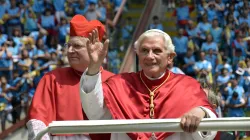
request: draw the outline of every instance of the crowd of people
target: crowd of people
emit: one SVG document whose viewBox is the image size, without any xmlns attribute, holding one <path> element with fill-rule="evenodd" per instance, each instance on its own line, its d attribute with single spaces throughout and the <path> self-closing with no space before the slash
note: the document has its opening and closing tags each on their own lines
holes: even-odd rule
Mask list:
<svg viewBox="0 0 250 140">
<path fill-rule="evenodd" d="M 5 131 L 5 122 L 8 121 L 15 123 L 19 120 L 22 109 L 27 113 L 29 103 L 35 92 L 38 83 L 45 73 L 60 67 L 68 66 L 67 51 L 63 44 L 69 40 L 70 32 L 70 26 L 69 22 L 73 16 L 77 14 L 84 15 L 88 21 L 96 19 L 103 23 L 112 26 L 112 24 L 108 18 L 109 11 L 108 7 L 112 5 L 116 11 L 121 4 L 121 0 L 112 0 L 108 2 L 104 0 L 17 0 L 0 0 L 0 89 L 1 129 Z M 239 117 L 250 116 L 250 43 L 249 38 L 250 28 L 250 3 L 246 0 L 210 0 L 194 1 L 189 5 L 186 0 L 182 0 L 176 1 L 170 0 L 166 2 L 170 8 L 176 7 L 173 13 L 177 20 L 177 36 L 172 38 L 177 56 L 172 64 L 169 64 L 169 68 L 172 72 L 189 75 L 208 85 L 203 88 L 208 88 L 208 91 L 214 93 L 218 99 L 216 110 L 220 117 Z M 131 17 L 124 18 L 119 32 L 121 33 L 122 47 L 111 47 L 108 53 L 108 61 L 109 69 L 114 73 L 118 73 L 124 54 L 130 42 L 135 27 L 131 22 Z M 149 26 L 149 29 L 159 29 L 168 32 L 160 22 L 160 18 L 154 15 L 153 19 L 154 23 Z M 197 22 L 190 19 L 190 12 L 197 12 Z M 238 137 L 244 137 L 247 133 L 239 133 Z M 113 41 L 114 44 L 118 42 Z"/>
</svg>

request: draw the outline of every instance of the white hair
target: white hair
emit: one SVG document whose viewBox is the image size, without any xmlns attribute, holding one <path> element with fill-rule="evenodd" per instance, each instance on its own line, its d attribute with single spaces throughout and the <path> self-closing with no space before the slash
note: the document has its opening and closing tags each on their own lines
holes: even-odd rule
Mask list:
<svg viewBox="0 0 250 140">
<path fill-rule="evenodd" d="M 158 29 L 152 29 L 150 30 L 149 30 L 145 32 L 141 35 L 140 36 L 134 44 L 135 51 L 138 53 L 139 48 L 141 45 L 142 41 L 146 38 L 151 38 L 157 36 L 162 36 L 164 40 L 164 46 L 168 53 L 174 53 L 175 51 L 175 46 L 174 46 L 170 37 L 168 34 Z"/>
</svg>

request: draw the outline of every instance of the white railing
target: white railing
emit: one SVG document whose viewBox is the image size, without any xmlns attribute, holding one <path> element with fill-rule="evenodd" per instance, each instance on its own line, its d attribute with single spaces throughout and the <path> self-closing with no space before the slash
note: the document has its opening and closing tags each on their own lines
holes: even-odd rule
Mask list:
<svg viewBox="0 0 250 140">
<path fill-rule="evenodd" d="M 141 132 L 183 132 L 180 126 L 180 119 L 138 119 L 136 120 L 99 120 L 77 121 L 55 121 L 49 124 L 49 126 L 37 135 L 36 140 L 40 140 L 44 134 L 48 133 L 55 134 L 73 134 L 96 133 L 118 133 Z M 240 117 L 236 118 L 229 118 L 203 119 L 200 124 L 197 130 L 200 131 L 250 131 L 250 117 Z"/>
</svg>

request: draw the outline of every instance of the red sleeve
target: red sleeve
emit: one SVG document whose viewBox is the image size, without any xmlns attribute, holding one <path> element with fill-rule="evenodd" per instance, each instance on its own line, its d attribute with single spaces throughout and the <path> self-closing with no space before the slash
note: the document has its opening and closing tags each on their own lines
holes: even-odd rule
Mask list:
<svg viewBox="0 0 250 140">
<path fill-rule="evenodd" d="M 31 119 L 35 119 L 39 120 L 43 122 L 47 125 L 56 119 L 56 109 L 53 91 L 54 83 L 51 75 L 45 75 L 40 81 L 38 85 L 32 101 L 29 112 L 28 116 L 29 120 Z"/>
</svg>

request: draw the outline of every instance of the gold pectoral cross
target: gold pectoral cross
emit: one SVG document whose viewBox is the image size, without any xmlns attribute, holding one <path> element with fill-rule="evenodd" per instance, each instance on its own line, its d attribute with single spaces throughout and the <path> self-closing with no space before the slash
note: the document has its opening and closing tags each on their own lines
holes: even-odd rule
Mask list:
<svg viewBox="0 0 250 140">
<path fill-rule="evenodd" d="M 141 76 L 141 72 L 140 74 L 140 78 L 143 83 L 150 93 L 149 96 L 150 94 L 150 110 L 149 114 L 151 119 L 154 119 L 154 114 L 155 116 L 154 111 L 155 106 L 154 103 L 154 95 L 155 91 L 161 87 L 162 85 L 166 83 L 170 75 L 170 73 L 168 73 L 168 75 L 166 79 L 158 86 L 154 89 L 152 90 L 151 91 L 143 80 Z M 153 140 L 157 140 L 157 138 L 154 132 L 152 132 L 152 134 L 150 138 L 148 139 Z"/>
</svg>

